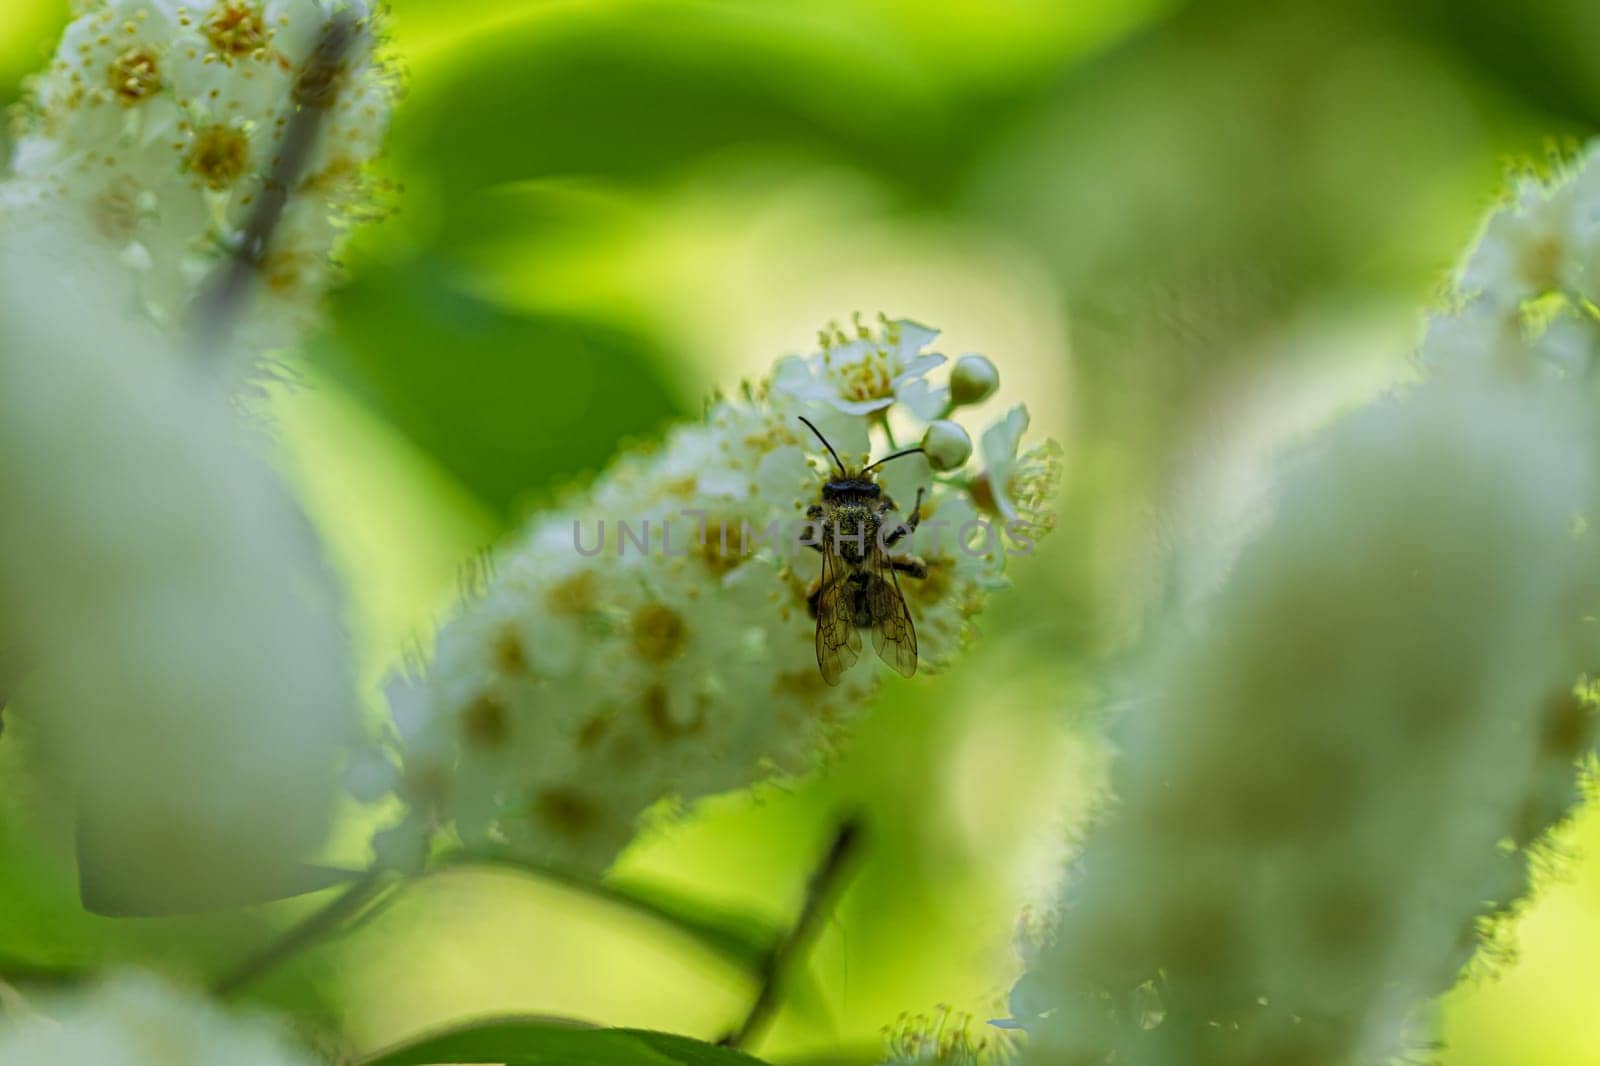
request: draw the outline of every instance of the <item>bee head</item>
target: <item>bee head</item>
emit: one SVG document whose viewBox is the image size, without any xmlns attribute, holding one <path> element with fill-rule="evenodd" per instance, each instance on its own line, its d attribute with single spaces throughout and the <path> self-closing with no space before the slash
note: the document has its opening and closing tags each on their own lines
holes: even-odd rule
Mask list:
<svg viewBox="0 0 1600 1066">
<path fill-rule="evenodd" d="M 856 495 L 876 498 L 882 493 L 871 474 L 872 470 L 891 460 L 908 455 L 921 453 L 925 450 L 919 447 L 897 452 L 870 464 L 854 474 L 849 471 L 832 446 L 815 426 L 803 416 L 797 417 L 814 433 L 833 459 L 838 471 L 839 477 L 826 482 L 824 492 L 836 495 Z"/>
<path fill-rule="evenodd" d="M 856 498 L 875 499 L 881 496 L 881 488 L 872 477 L 865 475 L 851 477 L 846 477 L 831 479 L 824 485 L 823 494 L 827 499 L 845 499 Z"/>
</svg>

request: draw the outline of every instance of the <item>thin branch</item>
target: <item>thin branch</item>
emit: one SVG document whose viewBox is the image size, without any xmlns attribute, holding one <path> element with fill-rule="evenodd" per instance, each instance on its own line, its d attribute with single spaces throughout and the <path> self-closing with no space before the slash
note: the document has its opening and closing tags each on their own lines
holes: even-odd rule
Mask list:
<svg viewBox="0 0 1600 1066">
<path fill-rule="evenodd" d="M 398 883 L 394 876 L 384 872 L 372 872 L 351 886 L 329 903 L 286 931 L 255 955 L 245 960 L 214 982 L 213 993 L 220 998 L 229 998 L 301 952 L 317 945 L 341 931 L 346 922 L 356 917 L 363 909 Z"/>
<path fill-rule="evenodd" d="M 351 11 L 343 10 L 330 17 L 312 54 L 296 78 L 289 103 L 290 114 L 280 149 L 232 256 L 217 272 L 198 305 L 195 341 L 203 354 L 210 354 L 226 336 L 228 325 L 245 299 L 252 280 L 267 259 L 274 234 L 282 218 L 290 196 L 308 165 L 321 125 L 337 95 L 346 57 L 356 42 L 362 27 Z"/>
<path fill-rule="evenodd" d="M 779 1008 L 785 980 L 792 967 L 809 948 L 817 927 L 830 906 L 847 864 L 860 843 L 862 824 L 858 818 L 850 818 L 840 825 L 828 851 L 811 877 L 802 909 L 788 937 L 773 949 L 761 971 L 758 994 L 740 1026 L 720 1042 L 724 1046 L 736 1048 L 747 1047 L 763 1034 Z"/>
</svg>

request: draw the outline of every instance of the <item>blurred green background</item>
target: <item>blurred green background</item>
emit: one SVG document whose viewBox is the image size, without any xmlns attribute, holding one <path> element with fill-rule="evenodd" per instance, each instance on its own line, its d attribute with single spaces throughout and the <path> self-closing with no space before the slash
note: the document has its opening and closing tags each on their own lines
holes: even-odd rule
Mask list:
<svg viewBox="0 0 1600 1066">
<path fill-rule="evenodd" d="M 870 1060 L 883 1024 L 942 1003 L 990 1018 L 1015 974 L 1018 918 L 1065 856 L 1057 840 L 1093 802 L 1104 757 L 1094 740 L 1105 664 L 1185 582 L 1163 560 L 1246 497 L 1270 449 L 1405 376 L 1420 317 L 1514 161 L 1570 148 L 1600 123 L 1600 7 L 1591 0 L 1462 3 L 1443 0 L 951 0 L 546 0 L 392 0 L 392 47 L 409 74 L 386 169 L 390 217 L 361 233 L 327 330 L 294 360 L 306 385 L 273 394 L 286 463 L 348 580 L 365 678 L 372 685 L 448 611 L 460 567 L 563 485 L 596 472 L 620 444 L 698 410 L 703 397 L 810 345 L 819 324 L 857 309 L 913 317 L 945 329 L 944 351 L 989 353 L 1006 383 L 986 415 L 1022 398 L 1069 453 L 1061 526 L 983 619 L 984 641 L 954 674 L 891 686 L 843 760 L 826 775 L 708 804 L 640 841 L 615 876 L 742 914 L 785 922 L 840 810 L 868 812 L 871 847 L 814 952 L 812 990 L 799 989 L 762 1051 L 785 1059 L 852 1047 Z M 588 897 L 512 873 L 434 875 L 337 948 L 320 953 L 261 994 L 303 1008 L 306 992 L 363 1047 L 472 1014 L 519 1009 L 718 1036 L 741 1012 L 751 981 L 671 931 Z M 1600 818 L 1583 818 L 1519 932 L 1520 958 L 1452 995 L 1440 1025 L 1449 1064 L 1600 1062 L 1600 1032 L 1589 1019 L 1600 981 Z M 6 819 L 0 839 L 18 874 L 0 886 L 0 954 L 45 970 L 134 954 L 181 969 L 215 969 L 306 903 L 247 918 L 108 921 L 78 911 L 66 857 Z M 0 20 L 0 102 L 14 100 L 67 17 L 62 0 L 6 0 Z M 363 828 L 354 816 L 338 857 L 359 861 Z"/>
</svg>

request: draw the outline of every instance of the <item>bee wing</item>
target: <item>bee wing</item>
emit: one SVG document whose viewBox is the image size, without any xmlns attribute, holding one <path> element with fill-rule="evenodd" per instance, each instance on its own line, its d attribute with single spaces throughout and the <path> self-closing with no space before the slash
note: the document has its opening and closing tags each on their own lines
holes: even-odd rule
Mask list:
<svg viewBox="0 0 1600 1066">
<path fill-rule="evenodd" d="M 824 547 L 820 589 L 817 603 L 816 652 L 819 668 L 825 681 L 830 685 L 837 685 L 843 673 L 858 661 L 863 646 L 861 638 L 856 629 L 853 612 L 847 593 L 847 583 L 840 579 L 840 565 L 830 544 Z"/>
<path fill-rule="evenodd" d="M 887 553 L 880 551 L 875 554 L 872 565 L 873 572 L 867 587 L 868 602 L 873 620 L 873 644 L 878 655 L 898 673 L 909 678 L 915 674 L 918 660 L 917 640 L 913 621 L 898 585 L 898 581 Z"/>
</svg>

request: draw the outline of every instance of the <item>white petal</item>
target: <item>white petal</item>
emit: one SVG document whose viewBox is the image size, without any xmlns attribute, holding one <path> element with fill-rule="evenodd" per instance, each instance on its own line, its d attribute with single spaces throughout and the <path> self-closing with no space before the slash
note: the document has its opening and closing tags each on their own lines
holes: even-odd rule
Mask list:
<svg viewBox="0 0 1600 1066">
<path fill-rule="evenodd" d="M 940 335 L 940 331 L 908 319 L 902 319 L 895 323 L 899 330 L 900 338 L 898 349 L 903 358 L 910 359 L 930 344 Z"/>
<path fill-rule="evenodd" d="M 833 407 L 842 412 L 855 415 L 865 415 L 887 408 L 894 403 L 894 397 L 859 401 L 846 400 L 836 396 L 829 396 L 828 401 Z"/>
<path fill-rule="evenodd" d="M 939 419 L 945 412 L 949 405 L 950 396 L 948 388 L 934 386 L 922 378 L 915 378 L 899 384 L 896 388 L 896 399 L 910 410 L 916 417 L 925 422 L 929 422 Z"/>
<path fill-rule="evenodd" d="M 1010 409 L 1002 418 L 982 434 L 981 453 L 987 467 L 991 470 L 1010 470 L 1014 463 L 1021 440 L 1029 425 L 1029 416 L 1025 406 L 1017 405 Z"/>
</svg>

